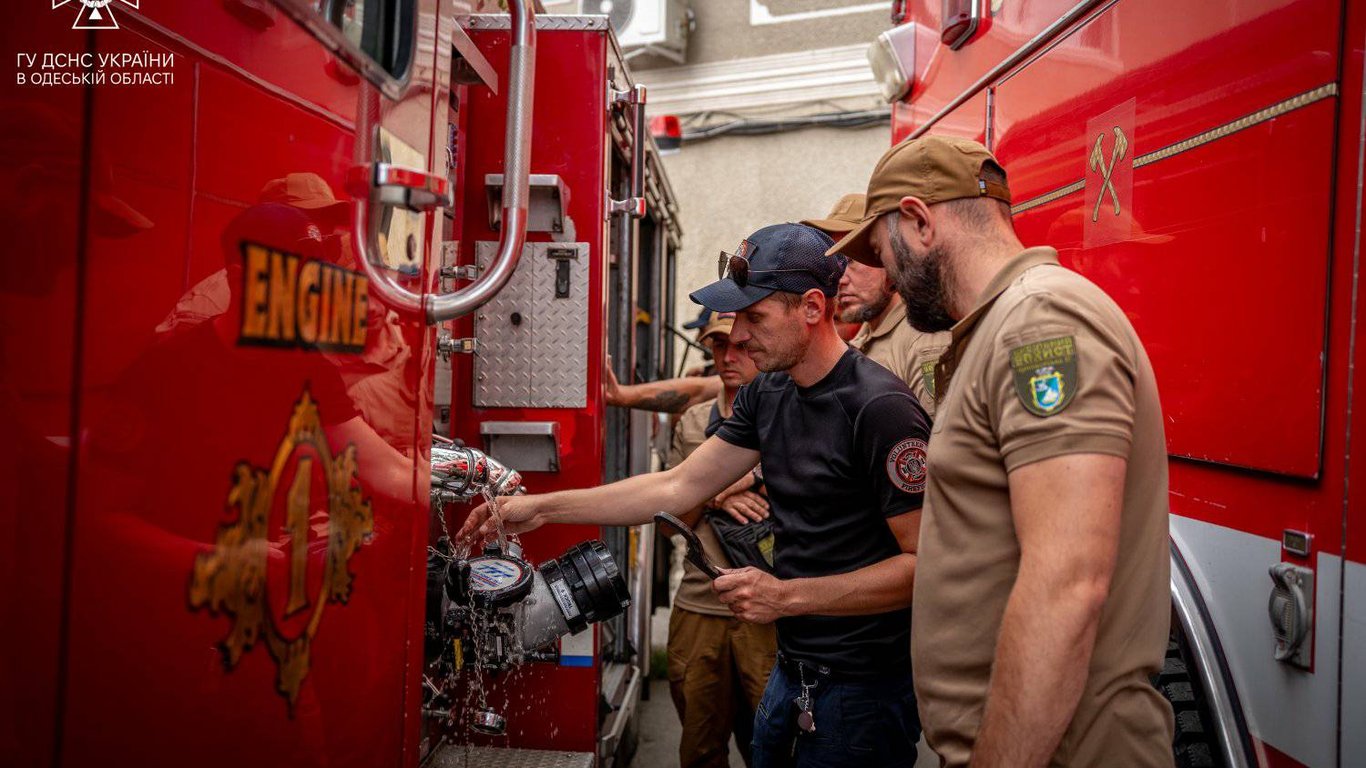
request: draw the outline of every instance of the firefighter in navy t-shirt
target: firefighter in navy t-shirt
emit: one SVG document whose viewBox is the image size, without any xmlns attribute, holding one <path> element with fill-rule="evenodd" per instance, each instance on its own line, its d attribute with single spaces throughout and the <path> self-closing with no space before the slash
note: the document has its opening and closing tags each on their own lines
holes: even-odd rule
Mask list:
<svg viewBox="0 0 1366 768">
<path fill-rule="evenodd" d="M 622 525 L 642 524 L 660 510 L 679 514 L 716 495 L 760 462 L 767 486 L 776 536 L 774 575 L 752 568 L 729 570 L 712 584 L 721 601 L 744 621 L 777 623 L 779 658 L 755 718 L 754 766 L 911 766 L 915 761 L 919 728 L 909 657 L 910 610 L 929 424 L 924 411 L 903 381 L 843 343 L 832 325 L 833 301 L 846 261 L 824 253 L 834 242 L 819 230 L 795 223 L 761 228 L 722 260 L 723 278 L 691 295 L 694 301 L 718 312 L 737 312 L 731 339 L 744 347 L 762 373 L 736 395 L 733 415 L 685 461 L 668 471 L 637 476 L 604 487 L 502 499 L 498 511 L 509 531 L 522 532 L 553 522 Z M 466 520 L 462 536 L 487 535 L 495 528 L 484 505 Z"/>
</svg>

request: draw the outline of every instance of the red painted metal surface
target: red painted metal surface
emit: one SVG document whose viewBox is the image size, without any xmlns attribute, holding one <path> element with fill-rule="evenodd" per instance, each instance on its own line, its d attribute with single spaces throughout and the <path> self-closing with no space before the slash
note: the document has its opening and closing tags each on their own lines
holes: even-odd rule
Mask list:
<svg viewBox="0 0 1366 768">
<path fill-rule="evenodd" d="M 1350 330 L 1351 272 L 1337 274 L 1350 263 L 1356 200 L 1354 154 L 1333 149 L 1336 131 L 1349 131 L 1353 105 L 1361 102 L 1346 80 L 1339 96 L 1289 108 L 1282 115 L 1242 128 L 1238 119 L 1337 81 L 1340 24 L 1335 4 L 1304 1 L 1263 3 L 1253 9 L 1214 3 L 1181 11 L 1179 28 L 1150 8 L 1122 2 L 1102 7 L 1088 25 L 1065 36 L 998 81 L 992 89 L 993 148 L 1010 170 L 1015 203 L 1030 205 L 1015 217 L 1025 242 L 1058 246 L 1066 262 L 1096 280 L 1124 306 L 1145 342 L 1159 376 L 1172 455 L 1199 460 L 1172 464 L 1173 511 L 1275 539 L 1286 527 L 1312 528 L 1325 552 L 1340 548 L 1347 339 Z M 893 120 L 898 141 L 1072 4 L 1009 4 L 961 50 L 922 49 L 920 85 Z M 1086 247 L 1091 206 L 1082 183 L 1100 185 L 1102 177 L 1088 169 L 1089 121 L 1132 99 L 1135 113 L 1128 159 L 1224 128 L 1227 134 L 1133 170 L 1133 188 L 1120 194 L 1133 227 L 1123 242 Z M 969 136 L 982 92 L 953 113 L 943 127 L 946 132 Z M 924 3 L 912 18 L 931 27 L 937 24 L 937 3 Z M 1305 479 L 1301 481 L 1236 470 L 1239 466 Z M 1057 191 L 1059 198 L 1036 204 L 1040 197 Z M 1103 146 L 1107 164 L 1114 141 Z"/>
<path fill-rule="evenodd" d="M 1129 225 L 1111 244 L 1086 248 L 1091 223 L 1112 210 L 1079 204 L 1080 191 L 1021 214 L 1019 226 L 1027 241 L 1055 244 L 1066 258 L 1123 303 L 1148 348 L 1163 392 L 1169 450 L 1175 455 L 1305 477 L 1318 474 L 1330 202 L 1333 162 L 1334 103 L 1329 98 L 1138 168 L 1134 160 L 1212 130 L 1237 126 L 1238 119 L 1333 82 L 1336 74 L 1334 6 L 1306 2 L 1268 10 L 1233 26 L 1229 10 L 1187 15 L 1180 34 L 1158 35 L 1159 25 L 1170 24 L 1134 4 L 1115 4 L 996 88 L 996 152 L 1011 171 L 1012 192 L 1018 205 L 1085 178 L 1089 189 L 1100 189 L 1102 176 L 1085 162 L 1099 134 L 1087 131 L 1087 120 L 1130 101 L 1135 116 L 1127 129 L 1128 157 L 1117 162 L 1132 173 L 1132 189 L 1118 191 Z M 1248 377 L 1245 370 L 1274 358 L 1274 375 Z M 1113 156 L 1114 140 L 1107 127 L 1102 153 L 1105 163 Z M 1215 290 L 1238 301 L 1209 301 Z M 1161 77 L 1177 69 L 1193 73 L 1187 77 Z M 1279 64 L 1264 69 L 1268 55 Z"/>
<path fill-rule="evenodd" d="M 72 351 L 77 345 L 82 240 L 95 234 L 82 227 L 81 162 L 87 108 L 79 88 L 43 94 L 19 87 L 12 73 L 0 84 L 0 133 L 5 160 L 0 178 L 0 218 L 7 236 L 0 276 L 0 432 L 6 436 L 0 443 L 0 536 L 0 608 L 7 619 L 0 650 L 0 754 L 20 765 L 42 764 L 51 755 L 59 697 L 55 682 L 61 680 L 62 614 L 73 444 L 79 444 L 72 393 L 75 371 Z M 28 24 L 7 24 L 0 33 L 7 61 L 14 61 L 16 51 L 84 49 L 85 40 L 70 31 L 71 20 L 51 17 Z M 108 195 L 88 220 L 109 237 L 126 232 L 127 219 L 111 214 L 124 191 L 118 182 L 101 175 L 111 159 L 92 156 L 87 160 L 96 186 Z"/>
<path fill-rule="evenodd" d="M 25 763 L 175 765 L 196 754 L 204 764 L 415 765 L 424 552 L 432 333 L 419 318 L 398 316 L 371 295 L 344 294 L 369 325 L 363 349 L 331 350 L 240 344 L 251 277 L 243 268 L 243 243 L 256 243 L 352 274 L 356 260 L 346 223 L 345 172 L 370 149 L 368 136 L 356 150 L 357 104 L 370 106 L 376 121 L 430 158 L 433 129 L 444 131 L 444 97 L 431 88 L 435 59 L 415 68 L 429 83 L 390 103 L 365 80 L 342 82 L 323 71 L 330 56 L 312 34 L 270 5 L 271 26 L 248 29 L 221 4 L 154 3 L 140 17 L 120 7 L 122 30 L 73 33 L 63 15 L 34 16 L 42 31 L 18 44 L 24 50 L 173 53 L 174 82 L 163 87 L 5 92 L 5 139 L 37 142 L 19 150 L 74 160 L 89 144 L 90 185 L 82 195 L 76 164 L 46 168 L 52 188 L 12 231 L 33 231 L 37 271 L 6 269 L 0 345 L 7 431 L 4 468 L 14 494 L 5 504 L 6 541 L 29 541 L 3 567 L 27 631 L 5 645 L 19 693 L 0 751 Z M 248 607 L 215 611 L 198 593 L 196 567 L 217 549 L 223 529 L 243 520 L 230 498 L 238 466 L 270 469 L 278 460 L 283 470 L 265 511 L 265 571 L 259 599 L 270 618 L 229 666 L 218 648 L 235 626 L 250 626 Z M 340 493 L 320 468 L 355 447 L 356 487 L 374 519 L 357 551 L 341 563 L 329 544 L 342 528 L 333 511 Z M 305 391 L 318 407 L 323 436 L 315 444 L 281 448 Z M 293 706 L 281 692 L 284 643 L 312 633 Z M 315 194 L 336 196 L 333 206 L 291 197 L 273 183 L 310 173 Z M 325 576 L 342 567 L 353 575 L 347 591 L 330 598 L 321 592 Z M 334 317 L 341 295 L 322 282 L 318 317 Z M 300 488 L 304 525 L 289 517 L 291 488 Z M 276 647 L 265 637 L 274 627 L 285 641 Z M 435 3 L 418 4 L 431 21 Z"/>
<path fill-rule="evenodd" d="M 1344 453 L 1351 457 L 1341 513 L 1346 534 L 1344 560 L 1360 564 L 1366 563 L 1366 521 L 1361 510 L 1366 510 L 1366 463 L 1361 452 L 1366 435 L 1366 400 L 1366 338 L 1361 335 L 1366 329 L 1366 300 L 1355 290 L 1362 256 L 1359 227 L 1366 221 L 1366 204 L 1363 199 L 1362 156 L 1353 157 L 1351 143 L 1344 141 L 1337 175 L 1335 233 L 1337 256 L 1333 262 L 1332 323 L 1330 330 L 1334 350 L 1342 352 L 1330 357 L 1330 400 L 1343 401 L 1346 412 L 1337 414 L 1351 439 L 1344 447 Z M 1341 135 L 1349 136 L 1360 128 L 1365 108 L 1362 97 L 1366 82 L 1366 7 L 1349 5 L 1344 40 L 1349 41 L 1343 57 L 1342 106 L 1338 124 Z M 1347 595 L 1347 602 L 1357 605 L 1366 604 L 1366 595 Z"/>
<path fill-rule="evenodd" d="M 976 100 L 990 96 L 991 145 L 1010 172 L 1018 232 L 1026 243 L 1058 246 L 1064 262 L 1094 279 L 1124 307 L 1154 363 L 1167 417 L 1173 513 L 1278 542 L 1285 528 L 1313 535 L 1313 557 L 1285 559 L 1319 569 L 1322 555 L 1361 564 L 1366 547 L 1360 515 L 1364 475 L 1359 461 L 1350 465 L 1348 439 L 1366 429 L 1349 388 L 1365 359 L 1354 334 L 1361 316 L 1357 276 L 1364 19 L 1360 8 L 1315 0 L 1157 4 L 1107 2 L 1000 77 L 933 130 L 970 136 Z M 894 142 L 902 139 L 1076 3 L 1005 3 L 968 44 L 955 53 L 935 44 L 918 48 L 919 84 L 893 115 Z M 1226 637 L 1253 667 L 1232 670 L 1246 697 L 1275 690 L 1313 696 L 1316 713 L 1336 711 L 1338 625 L 1316 617 L 1320 651 L 1311 672 L 1287 672 L 1271 689 L 1244 676 L 1269 674 L 1259 648 L 1244 637 Z M 1262 766 L 1298 765 L 1289 753 L 1335 754 L 1336 746 L 1307 744 L 1282 728 L 1258 752 Z M 1334 559 L 1330 580 L 1319 585 L 1317 602 L 1325 615 L 1359 611 L 1360 595 L 1340 596 Z M 1265 604 L 1229 604 L 1227 595 L 1206 594 L 1217 615 L 1264 616 Z M 938 2 L 912 3 L 912 19 L 937 33 Z M 1197 552 L 1206 567 L 1223 567 L 1226 553 Z M 1123 162 L 1114 160 L 1116 126 L 1128 142 Z M 1283 701 L 1255 701 L 1253 709 L 1280 711 Z M 1314 721 L 1314 738 L 1333 732 L 1332 723 Z M 1266 722 L 1252 717 L 1253 735 L 1263 739 Z M 1090 157 L 1101 138 L 1099 164 Z"/>
<path fill-rule="evenodd" d="M 510 408 L 473 408 L 473 364 L 468 356 L 456 356 L 452 365 L 453 436 L 481 448 L 481 421 L 550 421 L 559 424 L 561 453 L 559 473 L 523 472 L 525 484 L 534 493 L 597 485 L 604 481 L 605 419 L 601 373 L 605 357 L 608 263 L 608 229 L 604 217 L 609 145 L 606 99 L 609 46 L 606 31 L 555 31 L 538 29 L 537 80 L 534 109 L 538 126 L 532 138 L 531 173 L 559 175 L 570 191 L 567 215 L 573 220 L 576 241 L 590 244 L 587 407 L 579 409 Z M 601 657 L 595 654 L 593 666 L 582 668 L 530 663 L 497 685 L 489 701 L 506 709 L 509 735 L 505 743 L 515 747 L 597 752 Z M 472 89 L 464 108 L 469 130 L 464 134 L 462 263 L 473 263 L 476 241 L 497 241 L 498 232 L 489 228 L 487 202 L 483 192 L 485 174 L 502 173 L 503 127 L 506 93 L 494 94 L 485 89 Z M 597 526 L 548 525 L 522 538 L 527 559 L 535 564 L 558 556 L 575 543 L 603 536 Z M 497 71 L 500 82 L 506 82 L 507 36 L 503 31 L 472 31 L 471 36 Z M 456 337 L 473 336 L 473 317 L 455 322 Z M 528 242 L 550 240 L 548 233 L 528 233 Z M 452 525 L 460 523 L 467 509 L 452 510 Z"/>
</svg>

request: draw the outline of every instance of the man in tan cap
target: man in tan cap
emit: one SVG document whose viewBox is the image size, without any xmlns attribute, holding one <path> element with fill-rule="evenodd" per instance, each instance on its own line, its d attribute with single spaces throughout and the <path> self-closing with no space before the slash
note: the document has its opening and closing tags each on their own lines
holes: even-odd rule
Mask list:
<svg viewBox="0 0 1366 768">
<path fill-rule="evenodd" d="M 928 415 L 933 417 L 935 412 L 934 381 L 934 365 L 949 342 L 948 332 L 926 333 L 911 327 L 907 321 L 905 308 L 886 269 L 875 258 L 852 258 L 844 273 L 836 299 L 838 320 L 860 324 L 859 331 L 849 341 L 850 345 L 874 361 L 889 369 L 909 385 Z M 866 195 L 850 194 L 842 197 L 825 219 L 809 220 L 801 222 L 822 230 L 836 239 L 858 227 L 865 214 Z"/>
<path fill-rule="evenodd" d="M 1149 681 L 1162 668 L 1169 627 L 1168 486 L 1163 422 L 1152 367 L 1124 313 L 1099 287 L 1060 264 L 1053 248 L 1023 248 L 1013 229 L 1005 171 L 982 145 L 968 140 L 927 137 L 897 144 L 880 159 L 869 182 L 867 211 L 859 226 L 831 249 L 855 258 L 878 258 L 894 272 L 912 324 L 927 331 L 952 330 L 952 341 L 936 368 L 940 402 L 928 453 L 929 473 L 914 591 L 912 649 L 916 688 L 928 743 L 952 766 L 1172 766 L 1173 710 Z"/>
<path fill-rule="evenodd" d="M 733 732 L 743 759 L 748 765 L 754 715 L 776 657 L 776 635 L 773 625 L 741 622 L 715 595 L 710 580 L 693 562 L 684 560 L 684 575 L 676 593 L 668 631 L 668 676 L 672 698 L 683 725 L 678 754 L 681 768 L 705 768 L 728 765 L 728 746 Z M 698 339 L 710 349 L 724 387 L 722 395 L 685 410 L 674 430 L 667 468 L 678 466 L 710 437 L 732 413 L 732 404 L 739 389 L 757 377 L 758 369 L 744 350 L 730 342 L 735 313 L 711 313 Z M 747 474 L 741 481 L 680 519 L 693 527 L 710 562 L 728 569 L 744 563 L 732 563 L 710 521 L 713 515 L 726 514 L 742 525 L 768 517 L 769 505 L 758 482 Z"/>
</svg>

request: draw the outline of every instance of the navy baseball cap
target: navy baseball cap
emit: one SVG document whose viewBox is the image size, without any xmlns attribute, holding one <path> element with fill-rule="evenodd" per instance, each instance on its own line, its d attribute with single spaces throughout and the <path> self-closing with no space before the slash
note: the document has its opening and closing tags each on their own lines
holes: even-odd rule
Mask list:
<svg viewBox="0 0 1366 768">
<path fill-rule="evenodd" d="M 801 294 L 813 289 L 819 290 L 827 297 L 834 297 L 848 260 L 842 254 L 826 255 L 826 251 L 833 246 L 834 240 L 820 230 L 803 224 L 787 223 L 764 227 L 750 235 L 739 250 L 748 259 L 748 278 L 743 288 L 729 275 L 690 294 L 692 301 L 716 312 L 734 312 L 742 310 L 778 291 Z"/>
<path fill-rule="evenodd" d="M 705 327 L 710 321 L 712 314 L 712 310 L 703 307 L 695 319 L 682 325 L 683 329 L 696 330 Z"/>
</svg>

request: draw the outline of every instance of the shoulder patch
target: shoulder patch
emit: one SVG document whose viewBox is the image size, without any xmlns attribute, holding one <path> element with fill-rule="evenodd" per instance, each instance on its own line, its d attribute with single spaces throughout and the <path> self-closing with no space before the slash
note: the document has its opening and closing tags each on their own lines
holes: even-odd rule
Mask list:
<svg viewBox="0 0 1366 768">
<path fill-rule="evenodd" d="M 1074 337 L 1067 335 L 1026 344 L 1010 349 L 1010 358 L 1016 392 L 1027 411 L 1037 416 L 1046 417 L 1062 411 L 1072 400 L 1079 385 L 1077 358 Z"/>
<path fill-rule="evenodd" d="M 926 456 L 927 442 L 917 438 L 908 438 L 899 442 L 889 451 L 886 461 L 886 470 L 889 478 L 896 487 L 907 493 L 922 493 L 925 489 L 927 474 L 927 465 Z"/>
<path fill-rule="evenodd" d="M 935 373 L 937 358 L 924 362 L 921 366 L 920 373 L 925 388 L 931 398 L 937 400 Z"/>
</svg>

